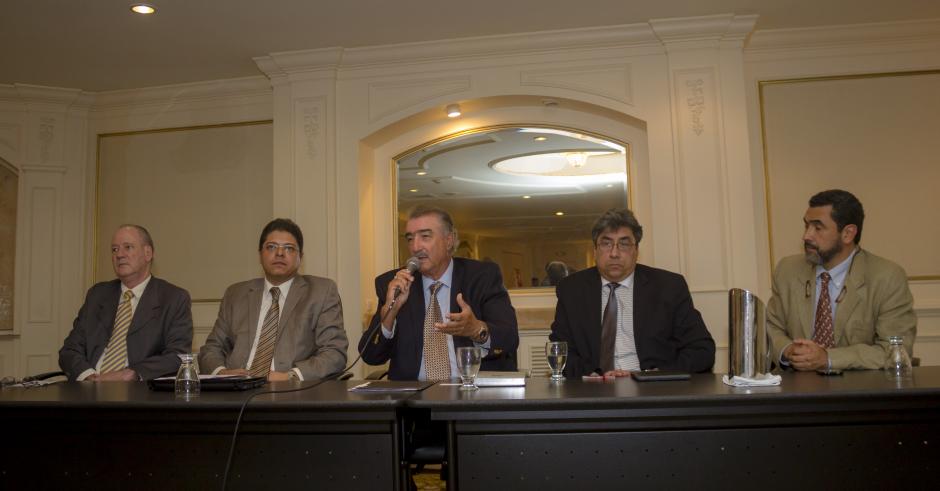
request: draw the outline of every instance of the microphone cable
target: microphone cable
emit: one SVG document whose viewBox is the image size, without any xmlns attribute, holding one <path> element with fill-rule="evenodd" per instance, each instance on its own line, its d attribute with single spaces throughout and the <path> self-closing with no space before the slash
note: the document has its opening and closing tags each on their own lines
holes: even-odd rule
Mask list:
<svg viewBox="0 0 940 491">
<path fill-rule="evenodd" d="M 260 391 L 250 395 L 241 405 L 232 436 L 232 440 L 226 462 L 225 470 L 223 476 L 222 491 L 226 491 L 235 449 L 237 442 L 238 432 L 246 409 L 249 402 L 259 395 L 272 394 L 280 394 L 298 392 L 312 389 L 328 381 L 334 380 L 351 370 L 360 360 L 364 352 L 377 328 L 381 327 L 391 309 L 387 309 L 386 313 L 380 317 L 379 321 L 376 326 L 369 330 L 366 339 L 366 343 L 363 344 L 363 349 L 359 350 L 357 358 L 348 366 L 340 372 L 321 379 L 317 382 L 311 385 L 297 388 L 277 390 Z M 379 308 L 380 312 L 384 306 L 380 306 Z"/>
</svg>

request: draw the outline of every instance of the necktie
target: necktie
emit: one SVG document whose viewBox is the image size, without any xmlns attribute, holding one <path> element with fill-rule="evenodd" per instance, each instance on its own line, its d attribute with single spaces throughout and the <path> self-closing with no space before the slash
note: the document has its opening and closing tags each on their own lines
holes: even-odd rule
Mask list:
<svg viewBox="0 0 940 491">
<path fill-rule="evenodd" d="M 272 302 L 266 315 L 263 324 L 251 370 L 251 375 L 257 377 L 266 377 L 269 373 L 273 357 L 275 344 L 277 338 L 277 334 L 279 317 L 279 303 L 280 289 L 277 287 L 272 287 L 270 291 L 272 298 Z"/>
<path fill-rule="evenodd" d="M 824 271 L 821 275 L 820 295 L 816 310 L 813 341 L 819 345 L 826 348 L 834 347 L 833 322 L 831 311 L 831 305 L 829 289 L 830 275 Z"/>
<path fill-rule="evenodd" d="M 614 359 L 617 331 L 618 309 L 617 299 L 615 293 L 616 288 L 620 286 L 619 283 L 607 283 L 610 290 L 606 306 L 603 314 L 600 353 L 600 368 L 606 372 L 614 369 Z"/>
<path fill-rule="evenodd" d="M 104 358 L 101 365 L 100 373 L 103 374 L 123 369 L 128 365 L 127 356 L 127 334 L 132 318 L 131 300 L 134 296 L 132 291 L 128 290 L 123 293 L 123 299 L 118 308 L 111 337 L 106 347 Z"/>
<path fill-rule="evenodd" d="M 443 285 L 441 282 L 434 282 L 430 288 L 430 301 L 425 315 L 423 352 L 427 380 L 446 380 L 450 378 L 450 365 L 446 335 L 433 327 L 434 323 L 443 321 L 441 310 L 436 294 Z"/>
</svg>

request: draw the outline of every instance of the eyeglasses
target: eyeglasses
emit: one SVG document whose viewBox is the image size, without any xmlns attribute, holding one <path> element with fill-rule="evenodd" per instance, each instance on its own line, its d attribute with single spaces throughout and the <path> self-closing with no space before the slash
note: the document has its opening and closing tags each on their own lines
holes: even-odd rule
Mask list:
<svg viewBox="0 0 940 491">
<path fill-rule="evenodd" d="M 279 249 L 283 249 L 286 255 L 292 255 L 298 252 L 297 246 L 293 244 L 280 244 L 272 242 L 264 243 L 263 249 L 267 252 L 271 254 L 276 254 Z"/>
<path fill-rule="evenodd" d="M 608 252 L 613 249 L 615 244 L 618 250 L 622 252 L 626 252 L 630 250 L 637 245 L 636 243 L 630 240 L 622 240 L 615 242 L 611 240 L 602 240 L 597 243 L 597 247 L 602 250 Z"/>
</svg>

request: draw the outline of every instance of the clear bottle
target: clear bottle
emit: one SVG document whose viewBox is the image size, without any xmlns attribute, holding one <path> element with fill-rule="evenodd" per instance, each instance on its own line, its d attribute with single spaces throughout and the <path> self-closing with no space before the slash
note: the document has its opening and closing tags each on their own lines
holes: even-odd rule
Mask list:
<svg viewBox="0 0 940 491">
<path fill-rule="evenodd" d="M 175 383 L 175 392 L 177 397 L 187 399 L 198 396 L 200 392 L 200 383 L 195 361 L 194 354 L 178 354 L 181 360 L 181 365 L 177 373 Z"/>
<path fill-rule="evenodd" d="M 888 379 L 895 380 L 904 380 L 912 378 L 912 364 L 909 356 L 903 345 L 903 336 L 891 336 L 889 339 L 890 346 L 885 364 L 885 375 Z"/>
</svg>

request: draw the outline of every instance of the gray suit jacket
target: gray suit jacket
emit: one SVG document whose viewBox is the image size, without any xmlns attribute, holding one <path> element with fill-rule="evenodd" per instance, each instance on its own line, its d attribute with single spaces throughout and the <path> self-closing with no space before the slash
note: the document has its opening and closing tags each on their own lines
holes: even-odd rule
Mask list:
<svg viewBox="0 0 940 491">
<path fill-rule="evenodd" d="M 190 296 L 187 291 L 158 278 L 152 277 L 137 305 L 127 336 L 127 353 L 129 366 L 144 380 L 175 373 L 180 365 L 178 354 L 191 352 L 192 346 L 192 324 Z M 59 364 L 70 380 L 74 380 L 86 370 L 94 368 L 103 352 L 111 336 L 121 293 L 120 280 L 97 283 L 90 289 L 59 354 Z"/>
<path fill-rule="evenodd" d="M 890 336 L 904 335 L 904 345 L 910 355 L 916 334 L 916 317 L 913 311 L 913 300 L 904 270 L 897 264 L 863 250 L 858 250 L 845 280 L 845 291 L 837 307 L 833 330 L 835 346 L 827 351 L 833 369 L 878 369 L 884 367 Z M 767 307 L 767 327 L 773 346 L 772 356 L 778 360 L 782 350 L 796 338 L 812 339 L 814 313 L 816 308 L 815 289 L 815 265 L 807 261 L 802 254 L 781 259 L 774 273 L 772 297 Z"/>
<path fill-rule="evenodd" d="M 341 302 L 335 283 L 329 279 L 306 275 L 295 277 L 281 312 L 273 360 L 276 371 L 285 372 L 295 367 L 301 371 L 305 380 L 324 377 L 340 372 L 346 364 L 348 342 L 344 328 Z M 202 373 L 211 373 L 218 367 L 245 368 L 256 336 L 264 285 L 264 278 L 233 284 L 225 292 L 213 330 L 200 350 L 199 365 Z"/>
</svg>

